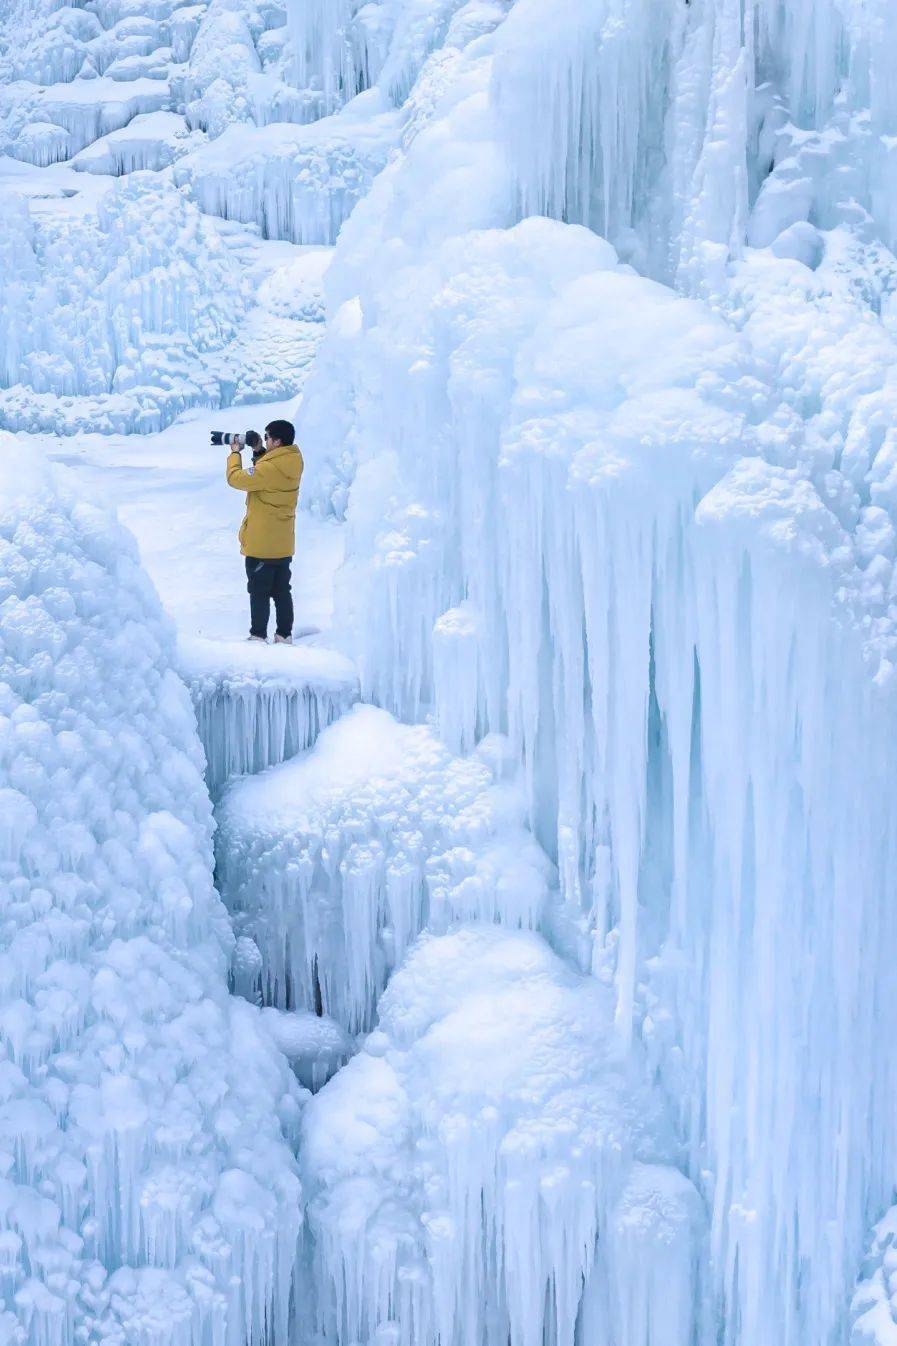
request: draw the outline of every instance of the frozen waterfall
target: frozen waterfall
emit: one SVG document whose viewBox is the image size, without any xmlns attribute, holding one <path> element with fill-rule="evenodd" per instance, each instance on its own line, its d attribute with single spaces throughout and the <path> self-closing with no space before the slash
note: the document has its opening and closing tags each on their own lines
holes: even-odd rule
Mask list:
<svg viewBox="0 0 897 1346">
<path fill-rule="evenodd" d="M 6 436 L 0 451 L 0 878 L 3 889 L 0 1036 L 3 1048 L 0 1130 L 4 1158 L 0 1223 L 4 1283 L 3 1340 L 68 1346 L 83 1342 L 240 1346 L 286 1336 L 297 1238 L 301 1221 L 299 1182 L 286 1136 L 295 1137 L 303 1097 L 257 1010 L 227 995 L 227 958 L 232 937 L 212 883 L 212 820 L 188 695 L 173 673 L 171 633 L 127 534 L 106 514 L 84 501 L 39 458 L 24 459 Z"/>
<path fill-rule="evenodd" d="M 523 802 L 513 781 L 501 780 L 507 768 L 500 742 L 487 740 L 473 759 L 455 759 L 426 727 L 398 725 L 387 712 L 359 705 L 320 735 L 312 751 L 265 773 L 233 782 L 218 806 L 217 871 L 221 893 L 240 935 L 252 939 L 261 952 L 260 981 L 268 1004 L 322 1009 L 354 1033 L 372 1026 L 379 997 L 390 974 L 424 926 L 442 930 L 459 919 L 476 917 L 530 929 L 539 926 L 546 901 L 550 864 L 522 826 Z"/>
<path fill-rule="evenodd" d="M 318 1325 L 326 1341 L 391 1341 L 401 1346 L 461 1346 L 481 1340 L 532 1346 L 575 1340 L 643 1346 L 684 1346 L 694 1338 L 700 1299 L 698 1264 L 704 1226 L 700 1197 L 685 1177 L 664 1162 L 670 1152 L 657 1105 L 612 1031 L 612 996 L 596 979 L 572 973 L 537 936 L 486 926 L 463 926 L 451 934 L 423 937 L 380 1001 L 380 1023 L 361 1052 L 307 1107 L 302 1151 L 319 1298 Z"/>
<path fill-rule="evenodd" d="M 86 9 L 16 0 L 0 16 L 0 168 L 6 285 L 0 303 L 0 417 L 20 432 L 0 509 L 0 872 L 9 890 L 0 1005 L 3 1065 L 0 1337 L 21 1346 L 759 1346 L 894 1346 L 897 1336 L 896 798 L 892 762 L 897 720 L 897 106 L 894 0 L 92 0 Z M 135 464 L 113 435 L 148 433 L 188 411 L 263 397 L 292 399 L 307 468 L 300 502 L 340 533 L 331 650 L 173 641 L 126 538 L 46 475 L 30 435 L 105 433 L 101 449 Z"/>
<path fill-rule="evenodd" d="M 319 506 L 346 513 L 349 544 L 339 607 L 358 658 L 363 693 L 409 719 L 431 714 L 455 746 L 504 731 L 525 764 L 531 823 L 558 866 L 566 914 L 583 967 L 614 977 L 616 1033 L 645 1050 L 669 1102 L 689 1173 L 708 1205 L 711 1332 L 726 1344 L 841 1342 L 870 1227 L 894 1197 L 897 1136 L 891 1103 L 897 1061 L 885 1030 L 895 1008 L 893 883 L 896 809 L 889 760 L 895 727 L 892 447 L 895 265 L 887 164 L 895 117 L 882 62 L 884 7 L 796 3 L 653 5 L 617 0 L 549 12 L 538 0 L 520 0 L 492 40 L 465 53 L 435 116 L 380 179 L 345 227 L 327 281 L 332 320 L 301 412 Z M 699 306 L 632 274 L 633 266 L 709 301 Z M 609 234 L 617 254 L 575 222 Z"/>
</svg>

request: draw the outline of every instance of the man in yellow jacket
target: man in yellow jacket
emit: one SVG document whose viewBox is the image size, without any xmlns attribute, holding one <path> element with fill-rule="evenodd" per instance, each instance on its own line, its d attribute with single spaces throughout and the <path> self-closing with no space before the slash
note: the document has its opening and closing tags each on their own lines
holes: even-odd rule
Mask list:
<svg viewBox="0 0 897 1346">
<path fill-rule="evenodd" d="M 251 615 L 250 640 L 266 641 L 271 599 L 274 599 L 276 622 L 275 643 L 292 643 L 293 609 L 291 590 L 291 563 L 295 548 L 295 519 L 303 462 L 301 452 L 294 443 L 294 426 L 286 420 L 274 420 L 265 429 L 263 454 L 257 458 L 252 472 L 243 468 L 239 447 L 233 447 L 228 457 L 226 474 L 228 485 L 247 494 L 246 512 L 239 531 L 241 551 L 245 559 Z"/>
</svg>

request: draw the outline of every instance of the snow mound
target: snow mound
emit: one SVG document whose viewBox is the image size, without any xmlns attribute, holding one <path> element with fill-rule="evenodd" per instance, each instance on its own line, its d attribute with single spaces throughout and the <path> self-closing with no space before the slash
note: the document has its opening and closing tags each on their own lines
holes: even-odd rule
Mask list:
<svg viewBox="0 0 897 1346">
<path fill-rule="evenodd" d="M 262 953 L 264 998 L 278 1005 L 324 1009 L 352 1032 L 371 1025 L 378 995 L 413 938 L 426 925 L 443 930 L 452 920 L 478 917 L 527 928 L 538 926 L 546 896 L 549 865 L 523 826 L 522 800 L 516 787 L 496 778 L 502 771 L 501 753 L 492 754 L 498 769 L 489 766 L 490 742 L 475 759 L 454 758 L 428 727 L 400 725 L 385 711 L 358 705 L 320 735 L 312 752 L 263 774 L 233 783 L 218 805 L 217 868 L 220 890 L 240 933 L 253 937 Z"/>
<path fill-rule="evenodd" d="M 578 1318 L 583 1340 L 686 1346 L 692 1341 L 704 1209 L 697 1192 L 682 1174 L 664 1165 L 662 1112 L 613 1030 L 613 997 L 606 985 L 571 972 L 537 936 L 488 926 L 465 926 L 441 937 L 423 935 L 381 999 L 379 1026 L 359 1053 L 310 1103 L 303 1117 L 302 1163 L 318 1295 L 317 1326 L 328 1340 L 454 1346 L 480 1341 L 488 1346 L 572 1346 Z"/>
<path fill-rule="evenodd" d="M 174 638 L 129 537 L 107 514 L 76 498 L 40 457 L 24 457 L 8 437 L 0 447 L 0 881 L 4 894 L 0 967 L 0 1127 L 5 1340 L 27 1343 L 171 1341 L 183 1346 L 260 1341 L 268 1325 L 285 1334 L 299 1221 L 297 1175 L 282 1129 L 295 1135 L 301 1095 L 256 1010 L 226 993 L 229 924 L 212 885 L 212 820 L 189 698 L 171 668 Z"/>
<path fill-rule="evenodd" d="M 261 772 L 312 746 L 320 732 L 358 699 L 357 677 L 352 663 L 337 652 L 320 647 L 298 645 L 288 649 L 245 642 L 232 643 L 197 639 L 179 642 L 179 669 L 192 694 L 199 736 L 205 750 L 207 782 L 214 796 L 230 777 Z"/>
<path fill-rule="evenodd" d="M 286 318 L 314 322 L 323 322 L 325 315 L 324 281 L 332 256 L 332 249 L 321 247 L 309 251 L 277 270 L 259 289 L 259 302 L 265 312 L 278 319 Z"/>
</svg>

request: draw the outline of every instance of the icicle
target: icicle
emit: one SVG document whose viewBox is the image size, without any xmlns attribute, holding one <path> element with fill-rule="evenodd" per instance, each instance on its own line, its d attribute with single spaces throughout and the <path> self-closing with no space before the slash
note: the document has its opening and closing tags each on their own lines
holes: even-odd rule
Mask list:
<svg viewBox="0 0 897 1346">
<path fill-rule="evenodd" d="M 308 685 L 296 688 L 239 685 L 229 686 L 225 678 L 215 686 L 194 684 L 192 689 L 199 736 L 206 754 L 208 784 L 211 793 L 216 796 L 230 777 L 254 774 L 294 756 L 313 744 L 321 730 L 340 716 L 354 702 L 355 696 L 351 688 L 339 690 Z"/>
</svg>

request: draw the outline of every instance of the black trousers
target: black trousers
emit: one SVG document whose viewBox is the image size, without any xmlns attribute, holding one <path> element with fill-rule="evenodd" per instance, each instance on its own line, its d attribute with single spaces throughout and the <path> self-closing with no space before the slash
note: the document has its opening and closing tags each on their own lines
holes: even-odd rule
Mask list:
<svg viewBox="0 0 897 1346">
<path fill-rule="evenodd" d="M 291 592 L 291 557 L 268 559 L 246 557 L 245 562 L 250 600 L 251 623 L 250 634 L 264 638 L 267 636 L 271 598 L 275 602 L 276 634 L 287 638 L 292 633 L 294 614 Z"/>
</svg>

